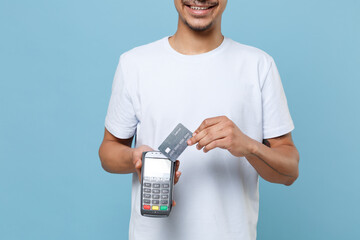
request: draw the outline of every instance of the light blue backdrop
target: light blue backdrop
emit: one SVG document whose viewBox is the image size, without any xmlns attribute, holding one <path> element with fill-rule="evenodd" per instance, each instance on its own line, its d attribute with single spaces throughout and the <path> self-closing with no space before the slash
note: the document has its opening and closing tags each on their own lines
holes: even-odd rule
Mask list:
<svg viewBox="0 0 360 240">
<path fill-rule="evenodd" d="M 97 154 L 104 130 L 103 126 L 113 77 L 120 54 L 136 46 L 150 42 L 174 33 L 176 29 L 177 17 L 172 1 L 72 0 L 53 1 L 45 0 L 0 0 L 0 227 L 0 239 L 127 239 L 130 201 L 130 175 L 113 175 L 102 170 Z M 260 189 L 261 193 L 258 235 L 259 240 L 354 239 L 360 236 L 359 219 L 360 188 L 359 179 L 360 157 L 358 143 L 359 131 L 360 45 L 360 0 L 325 0 L 309 1 L 268 0 L 248 1 L 230 0 L 223 19 L 223 33 L 234 40 L 261 48 L 274 57 L 279 68 L 296 128 L 293 134 L 295 142 L 301 154 L 300 177 L 292 187 L 271 184 L 261 180 Z"/>
</svg>

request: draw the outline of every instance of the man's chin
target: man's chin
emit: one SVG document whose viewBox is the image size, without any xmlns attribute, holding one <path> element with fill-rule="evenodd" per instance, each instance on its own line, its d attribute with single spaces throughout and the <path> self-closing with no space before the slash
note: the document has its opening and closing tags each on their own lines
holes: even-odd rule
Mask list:
<svg viewBox="0 0 360 240">
<path fill-rule="evenodd" d="M 195 25 L 191 24 L 186 21 L 185 20 L 185 24 L 192 30 L 198 32 L 203 32 L 211 28 L 213 24 L 211 21 L 209 24 L 205 25 Z"/>
</svg>

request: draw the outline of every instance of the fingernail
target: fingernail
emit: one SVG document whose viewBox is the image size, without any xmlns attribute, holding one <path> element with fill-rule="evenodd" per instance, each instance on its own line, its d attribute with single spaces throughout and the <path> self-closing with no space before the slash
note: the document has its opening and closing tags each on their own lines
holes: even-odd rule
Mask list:
<svg viewBox="0 0 360 240">
<path fill-rule="evenodd" d="M 189 140 L 187 141 L 188 145 L 191 145 L 191 140 Z"/>
<path fill-rule="evenodd" d="M 195 132 L 191 135 L 194 136 L 198 133 Z"/>
</svg>

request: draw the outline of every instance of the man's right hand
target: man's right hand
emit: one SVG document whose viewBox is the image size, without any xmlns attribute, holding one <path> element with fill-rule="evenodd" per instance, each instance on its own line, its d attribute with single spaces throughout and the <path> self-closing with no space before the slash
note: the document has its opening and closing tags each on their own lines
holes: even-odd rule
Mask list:
<svg viewBox="0 0 360 240">
<path fill-rule="evenodd" d="M 143 145 L 136 148 L 133 148 L 132 157 L 132 161 L 134 165 L 136 171 L 138 175 L 139 180 L 141 183 L 141 176 L 142 160 L 142 156 L 143 152 L 150 151 L 154 151 L 152 148 L 146 145 Z"/>
</svg>

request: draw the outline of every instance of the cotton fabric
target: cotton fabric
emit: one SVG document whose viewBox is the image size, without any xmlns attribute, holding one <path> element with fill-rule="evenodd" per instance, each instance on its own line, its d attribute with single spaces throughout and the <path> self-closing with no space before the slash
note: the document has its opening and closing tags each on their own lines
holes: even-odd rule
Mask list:
<svg viewBox="0 0 360 240">
<path fill-rule="evenodd" d="M 195 55 L 183 55 L 174 50 L 170 45 L 167 37 L 155 42 L 135 48 L 121 55 L 112 86 L 112 92 L 105 123 L 106 129 L 117 138 L 126 139 L 136 135 L 136 146 L 147 145 L 156 149 L 179 122 L 193 131 L 207 118 L 224 115 L 230 119 L 248 136 L 258 141 L 283 135 L 292 131 L 294 127 L 289 111 L 286 98 L 278 71 L 273 58 L 259 49 L 241 44 L 225 37 L 220 46 L 206 53 Z M 131 218 L 128 237 L 133 240 L 204 239 L 256 239 L 256 228 L 258 217 L 259 203 L 258 174 L 244 157 L 235 157 L 224 149 L 215 149 L 205 154 L 193 146 L 187 148 L 179 158 L 182 175 L 179 182 L 174 186 L 174 198 L 177 203 L 168 218 L 152 218 L 140 216 L 140 185 L 137 175 L 133 173 L 132 186 Z"/>
</svg>

